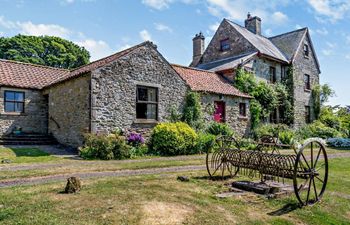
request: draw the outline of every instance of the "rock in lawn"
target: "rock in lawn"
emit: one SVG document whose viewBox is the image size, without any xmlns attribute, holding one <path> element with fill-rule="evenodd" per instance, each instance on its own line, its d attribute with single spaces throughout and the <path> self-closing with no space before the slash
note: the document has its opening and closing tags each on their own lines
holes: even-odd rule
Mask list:
<svg viewBox="0 0 350 225">
<path fill-rule="evenodd" d="M 188 182 L 189 180 L 189 178 L 185 176 L 179 176 L 178 175 L 177 180 L 184 182 Z"/>
<path fill-rule="evenodd" d="M 67 184 L 65 188 L 65 193 L 76 193 L 80 191 L 81 189 L 81 182 L 79 178 L 75 177 L 71 177 L 67 179 Z"/>
<path fill-rule="evenodd" d="M 1 162 L 1 163 L 6 164 L 12 163 L 12 160 L 8 159 L 3 159 Z"/>
</svg>

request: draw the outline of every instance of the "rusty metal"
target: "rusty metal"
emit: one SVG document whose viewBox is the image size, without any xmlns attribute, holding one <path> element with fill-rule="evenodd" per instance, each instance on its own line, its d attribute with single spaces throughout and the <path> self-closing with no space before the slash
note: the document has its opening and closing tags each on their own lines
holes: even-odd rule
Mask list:
<svg viewBox="0 0 350 225">
<path fill-rule="evenodd" d="M 271 138 L 267 144 L 272 144 L 276 149 L 271 153 L 262 151 L 260 147 L 255 150 L 241 150 L 239 143 L 232 137 L 221 137 L 217 139 L 217 148 L 212 154 L 208 153 L 206 159 L 207 170 L 211 178 L 212 177 L 228 178 L 236 176 L 238 173 L 252 178 L 258 176 L 264 181 L 267 178 L 280 181 L 280 179 L 284 182 L 285 179 L 293 180 L 293 185 L 296 196 L 301 205 L 310 205 L 318 202 L 321 198 L 325 190 L 328 178 L 328 163 L 327 154 L 324 145 L 320 139 L 307 139 L 303 145 L 299 147 L 295 154 L 285 154 L 275 153 L 278 146 Z"/>
</svg>

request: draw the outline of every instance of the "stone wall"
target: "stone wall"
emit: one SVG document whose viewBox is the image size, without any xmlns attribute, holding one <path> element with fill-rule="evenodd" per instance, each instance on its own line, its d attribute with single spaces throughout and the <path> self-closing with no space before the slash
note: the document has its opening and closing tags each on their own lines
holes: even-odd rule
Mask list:
<svg viewBox="0 0 350 225">
<path fill-rule="evenodd" d="M 305 90 L 304 87 L 304 74 L 310 75 L 311 90 L 315 85 L 319 84 L 319 73 L 314 56 L 314 52 L 312 51 L 310 42 L 307 36 L 306 36 L 302 43 L 308 43 L 309 49 L 309 57 L 304 56 L 303 48 L 303 44 L 301 46 L 295 57 L 293 65 L 294 69 L 294 111 L 295 123 L 294 125 L 296 129 L 306 124 L 305 121 L 305 106 L 310 106 L 311 112 L 311 120 L 315 120 L 315 115 L 313 107 L 313 100 L 311 91 Z"/>
<path fill-rule="evenodd" d="M 256 50 L 254 46 L 249 42 L 238 32 L 225 20 L 223 20 L 209 44 L 206 49 L 202 57 L 202 61 L 199 63 L 206 63 L 225 58 L 232 56 L 239 55 L 246 53 L 251 52 Z M 220 41 L 228 38 L 230 45 L 230 50 L 224 51 L 220 50 Z"/>
<path fill-rule="evenodd" d="M 44 94 L 49 94 L 49 133 L 53 135 L 61 144 L 77 147 L 83 143 L 83 134 L 89 132 L 90 128 L 90 84 L 91 80 L 89 74 L 58 84 L 44 91 Z"/>
<path fill-rule="evenodd" d="M 282 64 L 268 59 L 262 58 L 260 58 L 256 56 L 251 60 L 252 68 L 258 79 L 268 81 L 266 82 L 270 82 L 270 67 L 275 67 L 276 71 L 276 74 L 277 82 L 280 82 L 281 80 L 281 68 Z"/>
<path fill-rule="evenodd" d="M 45 99 L 39 90 L 35 90 L 23 89 L 4 87 L 0 87 L 0 135 L 8 134 L 12 132 L 15 127 L 21 127 L 23 132 L 32 133 L 46 134 L 47 130 L 47 104 Z M 6 90 L 11 91 L 20 91 L 25 93 L 25 100 L 24 113 L 6 113 L 4 110 L 4 93 Z"/>
<path fill-rule="evenodd" d="M 160 54 L 149 44 L 135 50 L 127 55 L 99 69 L 92 72 L 92 119 L 91 124 L 92 132 L 103 133 L 108 133 L 118 129 L 123 129 L 127 131 L 135 131 L 147 135 L 149 130 L 158 122 L 167 121 L 170 115 L 170 108 L 173 107 L 179 110 L 182 110 L 185 95 L 188 89 L 186 84 Z M 158 121 L 136 120 L 136 91 L 138 85 L 158 88 L 158 94 L 159 98 L 158 105 Z"/>
<path fill-rule="evenodd" d="M 215 94 L 201 94 L 201 101 L 204 119 L 207 122 L 213 121 L 213 109 L 215 101 L 221 101 L 225 102 L 225 120 L 236 133 L 240 137 L 250 134 L 250 110 L 249 99 L 242 98 L 238 97 L 228 96 L 222 96 L 220 99 L 220 96 Z M 239 111 L 239 103 L 246 103 L 247 108 L 246 109 L 246 117 L 240 116 Z"/>
</svg>

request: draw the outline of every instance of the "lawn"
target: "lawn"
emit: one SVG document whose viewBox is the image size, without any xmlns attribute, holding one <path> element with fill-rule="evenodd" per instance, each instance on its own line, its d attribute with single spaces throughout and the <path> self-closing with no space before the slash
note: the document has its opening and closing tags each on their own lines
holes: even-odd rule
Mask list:
<svg viewBox="0 0 350 225">
<path fill-rule="evenodd" d="M 301 209 L 295 207 L 297 202 L 294 195 L 280 199 L 267 199 L 263 197 L 252 195 L 221 199 L 214 197 L 217 193 L 228 189 L 223 185 L 229 181 L 211 181 L 205 178 L 207 172 L 203 171 L 174 173 L 158 175 L 136 176 L 117 178 L 110 178 L 83 180 L 83 190 L 77 194 L 68 195 L 59 193 L 64 189 L 64 182 L 41 185 L 0 189 L 0 224 L 92 224 L 96 225 L 103 224 L 349 224 L 350 218 L 350 158 L 330 159 L 330 172 L 329 185 L 322 202 L 314 206 Z M 186 175 L 190 177 L 190 182 L 181 182 L 176 180 L 177 175 Z"/>
<path fill-rule="evenodd" d="M 0 147 L 0 162 L 3 160 L 10 160 L 12 164 L 13 163 L 34 163 L 47 162 L 60 160 L 56 157 L 52 156 L 47 153 L 40 150 L 36 148 L 10 148 Z"/>
</svg>

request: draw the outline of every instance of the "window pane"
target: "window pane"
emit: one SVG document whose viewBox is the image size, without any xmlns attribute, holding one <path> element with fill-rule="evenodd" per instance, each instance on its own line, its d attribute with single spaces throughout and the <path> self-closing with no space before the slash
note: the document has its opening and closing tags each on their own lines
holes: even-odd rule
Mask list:
<svg viewBox="0 0 350 225">
<path fill-rule="evenodd" d="M 24 93 L 20 92 L 16 92 L 15 95 L 15 101 L 24 101 Z"/>
<path fill-rule="evenodd" d="M 137 103 L 136 110 L 136 118 L 139 119 L 147 119 L 147 104 L 145 103 Z"/>
<path fill-rule="evenodd" d="M 15 112 L 15 103 L 11 102 L 5 102 L 5 112 Z"/>
<path fill-rule="evenodd" d="M 15 99 L 15 93 L 14 92 L 6 91 L 5 94 L 5 101 L 14 101 Z"/>
<path fill-rule="evenodd" d="M 157 118 L 157 106 L 154 104 L 148 104 L 147 107 L 147 119 L 152 119 L 156 120 Z"/>
<path fill-rule="evenodd" d="M 141 101 L 148 101 L 148 99 L 147 88 L 139 87 L 138 90 L 138 100 Z"/>
<path fill-rule="evenodd" d="M 157 100 L 157 93 L 156 89 L 150 88 L 148 90 L 148 101 L 156 102 Z"/>
<path fill-rule="evenodd" d="M 16 103 L 15 104 L 15 112 L 23 112 L 24 104 L 25 103 L 18 102 Z"/>
</svg>

